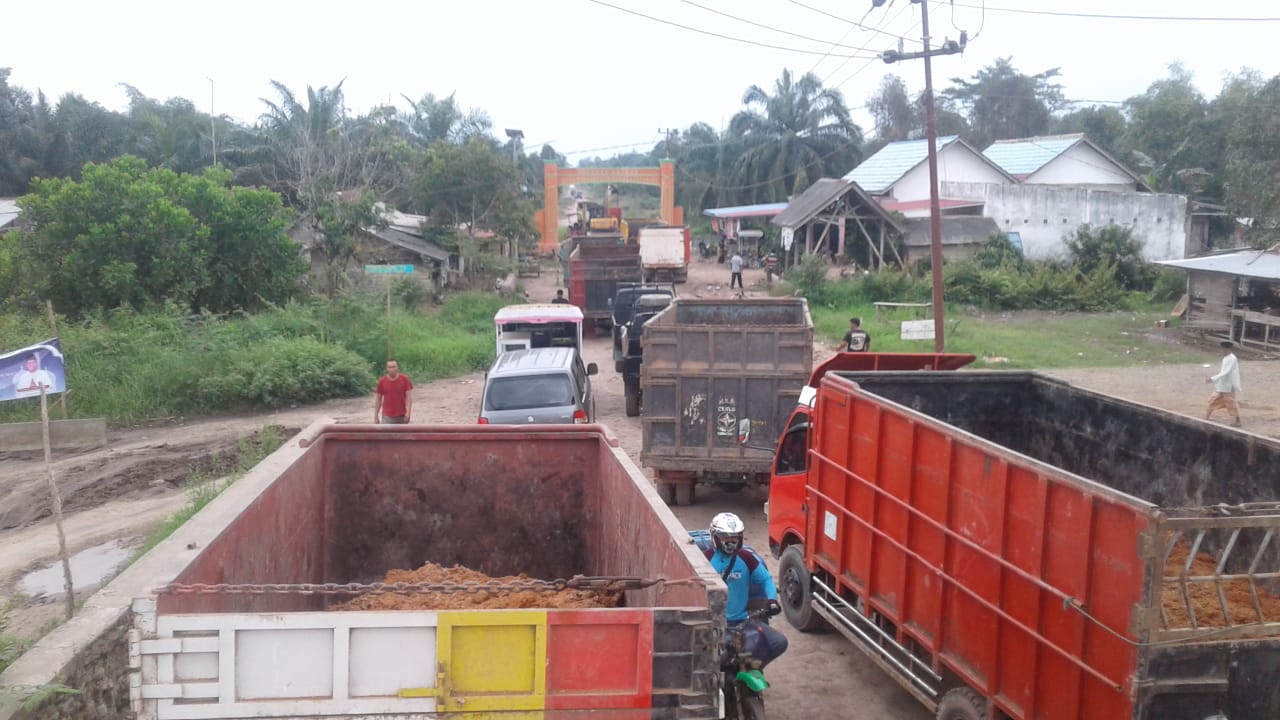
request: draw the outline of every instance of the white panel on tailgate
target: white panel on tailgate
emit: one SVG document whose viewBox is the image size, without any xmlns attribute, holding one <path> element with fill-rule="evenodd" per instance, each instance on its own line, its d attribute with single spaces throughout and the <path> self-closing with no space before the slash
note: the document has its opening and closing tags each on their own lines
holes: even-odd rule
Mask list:
<svg viewBox="0 0 1280 720">
<path fill-rule="evenodd" d="M 216 720 L 232 718 L 280 719 L 325 716 L 433 713 L 437 704 L 436 613 L 424 612 L 316 612 L 312 613 L 156 615 L 154 599 L 146 598 L 134 602 L 135 623 L 130 635 L 131 699 L 139 720 Z M 412 697 L 401 697 L 401 691 L 411 691 Z"/>
</svg>

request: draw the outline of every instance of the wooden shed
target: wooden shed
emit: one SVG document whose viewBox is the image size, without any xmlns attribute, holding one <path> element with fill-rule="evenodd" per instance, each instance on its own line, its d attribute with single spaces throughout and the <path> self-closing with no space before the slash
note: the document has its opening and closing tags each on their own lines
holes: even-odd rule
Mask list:
<svg viewBox="0 0 1280 720">
<path fill-rule="evenodd" d="M 1236 250 L 1180 260 L 1161 261 L 1157 264 L 1187 271 L 1187 307 L 1184 317 L 1184 327 L 1189 330 L 1211 334 L 1232 340 L 1242 345 L 1271 350 L 1280 349 L 1280 244 L 1267 250 Z"/>
</svg>

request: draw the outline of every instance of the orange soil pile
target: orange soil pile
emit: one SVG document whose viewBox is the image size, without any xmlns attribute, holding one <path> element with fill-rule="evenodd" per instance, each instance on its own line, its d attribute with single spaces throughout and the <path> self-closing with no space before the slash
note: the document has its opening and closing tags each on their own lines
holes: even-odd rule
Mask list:
<svg viewBox="0 0 1280 720">
<path fill-rule="evenodd" d="M 329 609 L 342 611 L 379 610 L 458 610 L 481 609 L 581 609 L 618 607 L 623 593 L 614 591 L 565 589 L 556 591 L 523 590 L 515 591 L 479 591 L 392 593 L 373 593 L 359 596 Z M 432 563 L 428 563 L 415 570 L 392 570 L 384 577 L 384 583 L 487 583 L 495 581 L 505 583 L 517 583 L 530 580 L 525 575 L 494 578 L 473 570 L 458 566 L 448 568 Z"/>
<path fill-rule="evenodd" d="M 1211 582 L 1192 582 L 1187 581 L 1187 593 L 1195 613 L 1197 628 L 1221 628 L 1226 626 L 1217 590 L 1218 586 Z M 1220 582 L 1232 625 L 1258 623 L 1260 619 L 1255 608 L 1249 582 L 1245 580 Z M 1165 580 L 1162 589 L 1162 604 L 1171 629 L 1188 629 L 1192 627 L 1190 616 L 1178 580 Z M 1262 612 L 1261 622 L 1280 622 L 1280 599 L 1257 584 L 1258 603 Z M 1165 577 L 1179 577 L 1183 572 L 1190 550 L 1188 543 L 1180 542 L 1172 549 L 1164 570 Z M 1197 554 L 1187 575 L 1189 579 L 1198 576 L 1211 576 L 1215 573 L 1217 562 L 1212 555 L 1202 552 Z"/>
</svg>

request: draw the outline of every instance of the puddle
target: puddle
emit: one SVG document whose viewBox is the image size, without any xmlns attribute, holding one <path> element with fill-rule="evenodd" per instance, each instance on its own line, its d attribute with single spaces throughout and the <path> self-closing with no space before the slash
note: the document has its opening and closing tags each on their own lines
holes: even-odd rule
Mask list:
<svg viewBox="0 0 1280 720">
<path fill-rule="evenodd" d="M 133 549 L 123 540 L 114 540 L 85 550 L 71 556 L 70 561 L 74 590 L 78 592 L 86 588 L 98 585 L 108 578 L 130 558 Z M 24 576 L 18 583 L 17 590 L 32 599 L 43 597 L 63 595 L 64 581 L 61 561 L 55 561 Z"/>
</svg>

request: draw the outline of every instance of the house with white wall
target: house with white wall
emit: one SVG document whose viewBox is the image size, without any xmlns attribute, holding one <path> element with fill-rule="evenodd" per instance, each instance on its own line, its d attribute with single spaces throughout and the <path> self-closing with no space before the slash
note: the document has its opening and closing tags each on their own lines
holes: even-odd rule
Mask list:
<svg viewBox="0 0 1280 720">
<path fill-rule="evenodd" d="M 1061 135 L 999 140 L 983 151 L 983 155 L 1022 184 L 1062 186 L 1121 192 L 1151 192 L 1151 188 L 1136 174 L 1113 158 L 1081 133 Z"/>
<path fill-rule="evenodd" d="M 885 210 L 899 212 L 908 217 L 928 217 L 930 196 L 927 140 L 910 140 L 889 143 L 844 176 L 845 180 L 856 182 L 861 188 L 876 199 Z M 937 138 L 938 175 L 940 183 L 950 181 L 973 183 L 1014 184 L 1016 180 L 966 141 L 954 135 Z M 939 197 L 944 214 L 981 215 L 981 206 L 970 199 L 943 197 Z"/>
</svg>

